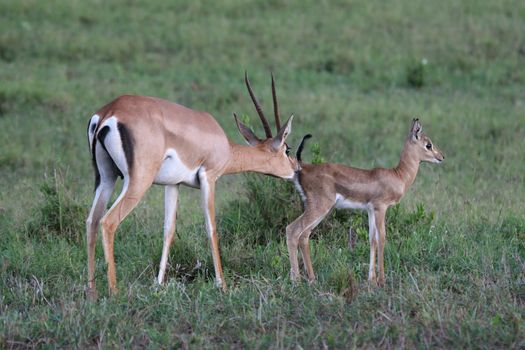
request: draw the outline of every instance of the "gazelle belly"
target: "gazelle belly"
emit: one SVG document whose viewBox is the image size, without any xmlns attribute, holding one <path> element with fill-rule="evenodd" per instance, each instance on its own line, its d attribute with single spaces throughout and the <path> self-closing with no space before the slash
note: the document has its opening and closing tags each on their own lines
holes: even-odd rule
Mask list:
<svg viewBox="0 0 525 350">
<path fill-rule="evenodd" d="M 356 201 L 346 198 L 338 193 L 336 195 L 336 199 L 335 208 L 340 209 L 357 209 L 368 210 L 370 206 L 370 203 L 364 203 Z"/>
<path fill-rule="evenodd" d="M 156 175 L 154 181 L 155 184 L 166 185 L 173 185 L 182 183 L 189 186 L 198 188 L 199 186 L 198 173 L 199 167 L 192 169 L 187 166 L 183 163 L 174 149 L 168 149 L 165 154 L 164 159 L 159 170 Z"/>
</svg>

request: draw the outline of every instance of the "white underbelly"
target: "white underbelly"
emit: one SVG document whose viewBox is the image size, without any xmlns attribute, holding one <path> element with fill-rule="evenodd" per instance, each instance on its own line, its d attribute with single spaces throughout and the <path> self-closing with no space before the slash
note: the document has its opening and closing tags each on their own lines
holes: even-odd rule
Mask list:
<svg viewBox="0 0 525 350">
<path fill-rule="evenodd" d="M 364 203 L 356 201 L 346 198 L 343 196 L 337 193 L 336 195 L 336 199 L 335 208 L 340 209 L 357 209 L 368 210 L 370 206 L 370 203 Z"/>
<path fill-rule="evenodd" d="M 167 150 L 161 166 L 155 177 L 154 182 L 155 184 L 166 185 L 184 184 L 193 187 L 199 187 L 198 173 L 199 167 L 192 169 L 185 165 L 180 159 L 176 151 L 172 149 Z"/>
</svg>

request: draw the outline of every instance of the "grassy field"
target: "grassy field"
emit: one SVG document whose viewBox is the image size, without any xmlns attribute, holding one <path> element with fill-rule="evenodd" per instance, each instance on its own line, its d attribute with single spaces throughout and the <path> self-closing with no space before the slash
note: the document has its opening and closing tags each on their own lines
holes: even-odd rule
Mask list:
<svg viewBox="0 0 525 350">
<path fill-rule="evenodd" d="M 525 342 L 525 2 L 521 1 L 243 1 L 7 1 L 0 4 L 0 348 L 361 348 L 524 348 Z M 290 283 L 284 229 L 300 212 L 299 199 L 291 184 L 261 175 L 227 175 L 218 184 L 218 222 L 223 262 L 229 290 L 223 294 L 213 286 L 213 269 L 197 190 L 182 189 L 176 240 L 171 253 L 166 286 L 154 285 L 162 247 L 163 189 L 155 186 L 118 230 L 115 247 L 120 295 L 109 299 L 101 243 L 97 247 L 97 281 L 100 297 L 96 303 L 86 302 L 84 291 L 87 277 L 84 223 L 92 200 L 94 179 L 85 133 L 86 122 L 99 107 L 120 94 L 129 93 L 157 96 L 212 113 L 234 141 L 242 142 L 232 119 L 232 111 L 251 117 L 251 125 L 262 133 L 242 81 L 246 69 L 267 111 L 271 111 L 269 71 L 276 74 L 282 114 L 295 114 L 290 142 L 296 146 L 303 134 L 312 132 L 324 160 L 367 167 L 396 165 L 412 116 L 419 116 L 426 131 L 447 156 L 442 165 L 423 165 L 412 188 L 400 204 L 388 212 L 386 258 L 387 286 L 374 290 L 367 286 L 368 250 L 366 216 L 361 212 L 336 211 L 316 230 L 312 238 L 313 262 L 319 281 L 314 285 Z M 359 235 L 354 252 L 349 252 L 347 231 L 351 224 Z M 307 147 L 303 157 L 310 161 L 316 153 Z"/>
</svg>

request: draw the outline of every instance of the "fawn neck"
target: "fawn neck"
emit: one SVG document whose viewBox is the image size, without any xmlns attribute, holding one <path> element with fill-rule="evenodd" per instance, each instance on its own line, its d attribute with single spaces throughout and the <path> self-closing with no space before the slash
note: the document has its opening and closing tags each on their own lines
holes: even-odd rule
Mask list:
<svg viewBox="0 0 525 350">
<path fill-rule="evenodd" d="M 414 147 L 417 147 L 411 144 L 410 140 L 407 140 L 402 151 L 398 165 L 393 169 L 395 174 L 402 180 L 405 185 L 405 192 L 414 181 L 417 175 L 419 167 L 420 161 L 416 154 Z"/>
</svg>

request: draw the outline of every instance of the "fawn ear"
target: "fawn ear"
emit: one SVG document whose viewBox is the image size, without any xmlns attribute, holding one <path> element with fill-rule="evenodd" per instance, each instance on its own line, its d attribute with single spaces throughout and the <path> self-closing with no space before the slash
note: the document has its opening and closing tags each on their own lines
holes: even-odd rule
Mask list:
<svg viewBox="0 0 525 350">
<path fill-rule="evenodd" d="M 237 115 L 234 113 L 233 115 L 240 133 L 245 139 L 250 146 L 254 146 L 260 143 L 261 143 L 261 141 L 254 133 L 251 129 L 239 121 Z"/>
<path fill-rule="evenodd" d="M 283 145 L 284 144 L 287 137 L 289 135 L 291 131 L 291 127 L 294 116 L 292 115 L 291 115 L 287 122 L 281 128 L 278 133 L 273 139 L 272 144 L 272 148 L 276 151 L 280 149 Z"/>
<path fill-rule="evenodd" d="M 422 126 L 418 118 L 414 118 L 412 122 L 410 134 L 411 134 L 413 140 L 419 140 L 421 135 L 422 130 Z"/>
</svg>

